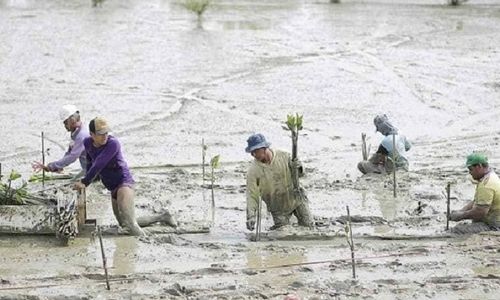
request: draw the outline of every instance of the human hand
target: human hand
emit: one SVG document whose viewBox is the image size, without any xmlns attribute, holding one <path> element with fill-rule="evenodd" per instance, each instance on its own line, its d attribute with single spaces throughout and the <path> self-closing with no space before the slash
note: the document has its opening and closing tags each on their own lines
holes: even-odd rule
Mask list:
<svg viewBox="0 0 500 300">
<path fill-rule="evenodd" d="M 255 228 L 255 223 L 256 223 L 255 219 L 252 218 L 252 219 L 247 220 L 246 225 L 246 226 L 249 231 L 253 231 Z"/>
<path fill-rule="evenodd" d="M 39 171 L 44 170 L 48 172 L 49 170 L 49 168 L 41 163 L 41 162 L 34 161 L 31 165 L 34 171 L 37 172 L 41 172 Z"/>
<path fill-rule="evenodd" d="M 72 190 L 81 190 L 85 189 L 86 186 L 80 181 L 74 183 L 72 188 L 74 189 Z"/>
<path fill-rule="evenodd" d="M 461 211 L 453 210 L 455 211 L 451 211 L 449 216 L 449 220 L 454 221 L 458 221 L 462 220 L 462 213 Z"/>
<path fill-rule="evenodd" d="M 298 159 L 294 159 L 291 161 L 291 165 L 292 169 L 294 169 L 298 170 L 302 168 L 302 164 Z"/>
</svg>

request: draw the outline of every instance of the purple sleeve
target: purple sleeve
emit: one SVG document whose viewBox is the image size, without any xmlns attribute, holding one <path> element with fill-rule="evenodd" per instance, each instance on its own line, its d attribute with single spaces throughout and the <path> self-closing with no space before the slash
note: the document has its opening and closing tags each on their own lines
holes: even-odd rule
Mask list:
<svg viewBox="0 0 500 300">
<path fill-rule="evenodd" d="M 80 157 L 81 153 L 85 150 L 83 142 L 84 138 L 84 137 L 80 135 L 75 139 L 74 144 L 65 154 L 60 160 L 53 162 L 49 163 L 48 166 L 49 170 L 53 172 L 54 171 L 62 170 L 64 168 L 74 162 Z"/>
<path fill-rule="evenodd" d="M 88 186 L 91 182 L 102 170 L 110 161 L 120 150 L 120 146 L 118 142 L 109 138 L 108 141 L 102 150 L 99 154 L 91 163 L 84 178 L 80 181 Z M 89 150 L 86 151 L 89 152 Z"/>
</svg>

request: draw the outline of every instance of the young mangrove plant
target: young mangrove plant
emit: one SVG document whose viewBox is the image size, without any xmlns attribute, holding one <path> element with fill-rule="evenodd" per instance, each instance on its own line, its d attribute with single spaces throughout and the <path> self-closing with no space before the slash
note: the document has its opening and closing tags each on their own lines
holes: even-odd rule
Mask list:
<svg viewBox="0 0 500 300">
<path fill-rule="evenodd" d="M 206 156 L 206 152 L 208 148 L 208 146 L 204 143 L 204 139 L 202 139 L 202 176 L 203 186 L 205 185 L 206 175 L 205 170 Z"/>
<path fill-rule="evenodd" d="M 210 162 L 211 170 L 211 187 L 210 185 L 211 191 L 211 204 L 212 220 L 212 224 L 214 224 L 215 218 L 215 201 L 214 188 L 215 178 L 214 171 L 215 169 L 220 167 L 220 155 L 217 155 L 212 158 Z"/>
<path fill-rule="evenodd" d="M 197 14 L 198 20 L 200 21 L 203 14 L 206 10 L 210 4 L 210 0 L 184 0 L 182 4 L 187 9 Z"/>
<path fill-rule="evenodd" d="M 303 129 L 303 115 L 295 114 L 296 115 L 291 114 L 287 115 L 286 126 L 287 127 L 283 126 L 283 130 L 284 129 L 291 132 L 292 146 L 292 162 L 298 162 L 298 156 L 297 154 L 298 150 L 298 141 L 299 131 Z M 295 168 L 291 168 L 292 180 L 293 185 L 295 193 L 299 195 L 303 199 L 302 189 L 300 188 L 299 177 L 299 171 Z"/>
<path fill-rule="evenodd" d="M 349 246 L 351 253 L 351 259 L 352 273 L 353 279 L 356 279 L 355 262 L 355 251 L 352 234 L 352 227 L 349 206 L 346 206 L 347 214 L 348 219 L 345 225 L 345 230 L 347 242 Z"/>
<path fill-rule="evenodd" d="M 0 181 L 0 205 L 20 205 L 25 204 L 24 199 L 28 195 L 27 188 L 27 183 L 23 181 L 22 185 L 19 188 L 15 189 L 12 186 L 12 182 L 17 180 L 21 178 L 20 174 L 14 170 L 12 170 L 9 176 L 6 184 Z"/>
</svg>

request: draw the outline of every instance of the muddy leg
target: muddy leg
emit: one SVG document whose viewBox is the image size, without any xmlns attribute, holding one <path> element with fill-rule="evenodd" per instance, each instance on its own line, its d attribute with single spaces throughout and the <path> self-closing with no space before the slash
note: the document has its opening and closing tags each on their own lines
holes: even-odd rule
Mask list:
<svg viewBox="0 0 500 300">
<path fill-rule="evenodd" d="M 489 225 L 486 224 L 481 222 L 474 222 L 476 223 L 459 224 L 454 227 L 451 229 L 451 233 L 463 235 L 469 234 L 473 234 L 482 232 L 486 231 L 490 231 L 492 230 Z"/>
<path fill-rule="evenodd" d="M 299 226 L 311 227 L 313 222 L 312 218 L 307 201 L 303 201 L 293 212 L 293 214 L 297 217 L 298 221 Z"/>
<path fill-rule="evenodd" d="M 119 214 L 118 206 L 117 201 L 118 200 L 113 198 L 111 199 L 112 205 L 112 207 L 114 215 L 120 226 L 121 227 L 123 227 L 122 220 Z"/>
<path fill-rule="evenodd" d="M 118 189 L 117 194 L 117 204 L 118 212 L 120 219 L 118 222 L 128 229 L 129 229 L 132 235 L 140 236 L 145 235 L 144 231 L 139 227 L 135 218 L 134 193 L 133 189 L 127 186 L 123 186 Z"/>
<path fill-rule="evenodd" d="M 272 213 L 274 224 L 270 229 L 270 230 L 274 230 L 289 224 L 289 221 L 290 215 L 287 216 L 287 215 L 276 213 Z"/>
<path fill-rule="evenodd" d="M 139 217 L 137 218 L 137 222 L 140 227 L 146 227 L 158 222 L 173 227 L 177 227 L 177 223 L 175 219 L 169 212 L 170 211 L 166 211 L 161 214 L 150 216 L 145 216 Z"/>
<path fill-rule="evenodd" d="M 379 165 L 376 165 L 369 161 L 360 161 L 357 166 L 359 171 L 363 173 L 363 174 L 374 173 L 379 173 L 379 174 L 384 172 L 383 168 Z"/>
</svg>

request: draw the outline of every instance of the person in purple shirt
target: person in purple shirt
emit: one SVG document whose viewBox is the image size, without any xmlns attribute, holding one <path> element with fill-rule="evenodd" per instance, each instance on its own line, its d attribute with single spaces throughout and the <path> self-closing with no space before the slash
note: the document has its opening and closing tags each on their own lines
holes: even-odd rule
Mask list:
<svg viewBox="0 0 500 300">
<path fill-rule="evenodd" d="M 118 140 L 113 136 L 108 134 L 109 130 L 107 122 L 102 118 L 96 116 L 89 124 L 90 137 L 84 140 L 84 145 L 87 156 L 87 171 L 85 176 L 78 182 L 74 183 L 74 189 L 80 190 L 90 185 L 95 178 L 99 177 L 106 188 L 111 192 L 111 196 L 113 212 L 120 226 L 126 228 L 133 235 L 140 236 L 145 234 L 141 227 L 148 226 L 156 222 L 164 222 L 168 225 L 175 227 L 175 221 L 168 211 L 161 215 L 147 217 L 135 218 L 134 194 L 133 186 L 134 181 L 121 151 L 121 146 Z"/>
<path fill-rule="evenodd" d="M 84 139 L 89 137 L 88 129 L 83 124 L 80 118 L 80 111 L 73 105 L 63 105 L 60 111 L 59 115 L 67 131 L 71 133 L 71 139 L 72 141 L 63 157 L 57 161 L 51 162 L 46 166 L 37 161 L 32 164 L 33 169 L 37 172 L 43 169 L 47 172 L 60 172 L 78 159 L 83 170 L 76 176 L 78 177 L 83 175 L 86 169 L 86 155 L 83 143 Z"/>
</svg>

